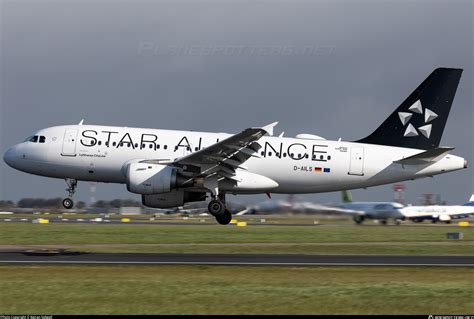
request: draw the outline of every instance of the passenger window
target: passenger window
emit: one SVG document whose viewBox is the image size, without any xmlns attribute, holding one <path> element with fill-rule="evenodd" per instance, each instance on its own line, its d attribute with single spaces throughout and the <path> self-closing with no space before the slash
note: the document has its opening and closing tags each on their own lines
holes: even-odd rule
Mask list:
<svg viewBox="0 0 474 319">
<path fill-rule="evenodd" d="M 160 149 L 160 145 L 158 144 L 156 148 L 159 149 Z"/>
<path fill-rule="evenodd" d="M 40 136 L 39 139 L 39 143 L 45 143 L 45 136 Z"/>
<path fill-rule="evenodd" d="M 195 147 L 195 151 L 198 151 L 198 147 Z"/>
<path fill-rule="evenodd" d="M 114 143 L 111 145 L 116 146 L 116 142 L 112 142 Z"/>
<path fill-rule="evenodd" d="M 320 160 L 323 160 L 324 158 L 324 156 L 322 155 L 320 155 Z"/>
<path fill-rule="evenodd" d="M 329 155 L 327 158 L 327 160 L 331 160 L 331 156 Z"/>
<path fill-rule="evenodd" d="M 164 145 L 164 149 L 166 150 L 167 149 L 167 145 Z"/>
<path fill-rule="evenodd" d="M 150 144 L 149 147 L 151 150 L 153 148 L 153 144 Z"/>
<path fill-rule="evenodd" d="M 138 143 L 136 143 L 134 144 L 135 148 L 138 148 Z"/>
<path fill-rule="evenodd" d="M 270 152 L 269 151 L 268 156 L 272 156 L 272 152 Z"/>
<path fill-rule="evenodd" d="M 97 145 L 98 143 L 99 147 L 101 145 L 101 141 L 98 141 Z"/>
</svg>

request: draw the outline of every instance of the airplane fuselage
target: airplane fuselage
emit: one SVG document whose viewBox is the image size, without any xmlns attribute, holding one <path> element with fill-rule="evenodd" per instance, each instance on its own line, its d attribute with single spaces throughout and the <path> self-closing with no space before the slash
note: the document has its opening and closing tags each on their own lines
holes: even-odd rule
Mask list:
<svg viewBox="0 0 474 319">
<path fill-rule="evenodd" d="M 463 158 L 449 154 L 434 163 L 415 165 L 404 165 L 393 162 L 423 152 L 417 149 L 319 139 L 307 139 L 265 136 L 258 141 L 262 148 L 255 154 L 259 157 L 252 157 L 245 162 L 246 171 L 272 180 L 276 183 L 267 189 L 249 190 L 223 186 L 223 191 L 230 193 L 315 193 L 367 187 L 436 175 L 465 168 L 467 164 Z M 127 183 L 125 164 L 143 160 L 156 160 L 163 163 L 170 163 L 174 160 L 205 148 L 232 135 L 231 134 L 121 127 L 86 125 L 69 125 L 46 128 L 37 132 L 34 136 L 44 136 L 42 143 L 29 141 L 17 144 L 7 151 L 4 158 L 9 165 L 19 170 L 33 174 L 55 178 L 112 183 Z"/>
</svg>

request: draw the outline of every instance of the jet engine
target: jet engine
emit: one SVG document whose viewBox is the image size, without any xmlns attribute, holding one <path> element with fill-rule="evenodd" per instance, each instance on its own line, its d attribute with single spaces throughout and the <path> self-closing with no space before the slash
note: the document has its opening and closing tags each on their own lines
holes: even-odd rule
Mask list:
<svg viewBox="0 0 474 319">
<path fill-rule="evenodd" d="M 185 179 L 178 175 L 178 171 L 176 168 L 169 166 L 160 164 L 135 162 L 128 164 L 126 168 L 127 182 L 127 187 L 128 191 L 139 194 L 154 194 L 167 193 L 176 188 L 183 186 Z"/>
<path fill-rule="evenodd" d="M 167 193 L 160 194 L 146 195 L 142 195 L 142 204 L 148 207 L 157 208 L 168 208 L 182 206 L 186 203 L 189 202 L 204 201 L 206 198 L 206 192 L 189 192 L 182 189 L 174 189 Z"/>
<path fill-rule="evenodd" d="M 438 219 L 443 222 L 448 223 L 452 222 L 451 221 L 451 217 L 449 215 L 445 214 L 440 214 L 442 215 L 438 216 Z"/>
</svg>

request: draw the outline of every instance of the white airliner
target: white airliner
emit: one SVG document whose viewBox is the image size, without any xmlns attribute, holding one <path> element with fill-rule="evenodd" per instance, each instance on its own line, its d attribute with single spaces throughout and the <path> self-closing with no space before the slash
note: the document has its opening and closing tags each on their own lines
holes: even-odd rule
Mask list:
<svg viewBox="0 0 474 319">
<path fill-rule="evenodd" d="M 449 223 L 453 220 L 457 219 L 466 218 L 474 214 L 474 193 L 470 198 L 468 203 L 461 205 L 439 205 L 417 206 L 407 206 L 399 210 L 406 219 L 416 222 L 421 222 L 425 220 L 430 220 L 434 223 L 438 221 Z"/>
<path fill-rule="evenodd" d="M 141 195 L 143 204 L 150 207 L 161 208 L 181 206 L 186 202 L 203 201 L 209 192 L 212 199 L 207 208 L 220 224 L 228 224 L 232 217 L 225 205 L 225 194 L 284 193 L 288 194 L 328 192 L 367 187 L 432 176 L 462 169 L 467 167 L 467 161 L 460 157 L 448 154 L 454 148 L 438 147 L 461 75 L 462 69 L 438 68 L 432 72 L 404 102 L 368 137 L 354 142 L 332 141 L 308 134 L 299 135 L 295 138 L 272 137 L 275 123 L 259 128 L 248 128 L 237 134 L 214 133 L 89 125 L 81 124 L 51 127 L 37 131 L 34 135 L 7 150 L 3 160 L 14 169 L 33 174 L 66 180 L 69 196 L 62 202 L 65 208 L 73 207 L 72 197 L 75 192 L 78 181 L 90 181 L 126 184 L 129 191 Z"/>
</svg>

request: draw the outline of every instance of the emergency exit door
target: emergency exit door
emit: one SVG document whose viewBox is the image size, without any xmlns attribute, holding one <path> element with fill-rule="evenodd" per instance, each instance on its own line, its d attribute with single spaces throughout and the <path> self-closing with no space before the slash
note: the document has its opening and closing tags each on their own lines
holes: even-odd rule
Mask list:
<svg viewBox="0 0 474 319">
<path fill-rule="evenodd" d="M 364 148 L 360 147 L 352 147 L 351 149 L 349 173 L 351 175 L 356 175 L 363 176 L 364 174 Z"/>
</svg>

